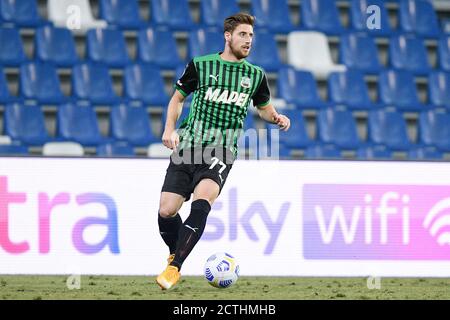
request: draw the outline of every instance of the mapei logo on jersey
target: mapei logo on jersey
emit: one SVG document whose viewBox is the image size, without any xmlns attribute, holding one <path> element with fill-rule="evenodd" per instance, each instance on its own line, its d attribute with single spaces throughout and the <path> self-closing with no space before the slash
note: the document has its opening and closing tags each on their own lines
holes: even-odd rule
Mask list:
<svg viewBox="0 0 450 320">
<path fill-rule="evenodd" d="M 241 80 L 241 81 L 240 85 L 244 88 L 250 88 L 251 86 L 251 79 L 248 77 L 243 77 Z"/>
<path fill-rule="evenodd" d="M 204 100 L 218 103 L 233 104 L 233 103 L 238 106 L 241 107 L 245 107 L 249 97 L 249 94 L 245 93 L 240 93 L 236 91 L 222 90 L 218 88 L 216 89 L 209 87 L 205 95 Z"/>
<path fill-rule="evenodd" d="M 450 260 L 450 199 L 449 195 L 450 186 L 406 185 L 373 185 L 361 184 L 357 185 L 335 184 L 306 184 L 303 189 L 303 230 L 304 238 L 303 245 L 305 259 L 338 259 L 361 260 Z"/>
</svg>

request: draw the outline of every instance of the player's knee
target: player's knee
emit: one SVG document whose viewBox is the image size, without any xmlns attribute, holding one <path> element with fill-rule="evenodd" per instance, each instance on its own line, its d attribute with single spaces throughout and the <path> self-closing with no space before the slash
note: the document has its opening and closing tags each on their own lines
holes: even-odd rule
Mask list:
<svg viewBox="0 0 450 320">
<path fill-rule="evenodd" d="M 168 218 L 172 217 L 176 215 L 178 211 L 174 206 L 168 205 L 161 205 L 159 209 L 159 215 L 163 218 Z"/>
</svg>

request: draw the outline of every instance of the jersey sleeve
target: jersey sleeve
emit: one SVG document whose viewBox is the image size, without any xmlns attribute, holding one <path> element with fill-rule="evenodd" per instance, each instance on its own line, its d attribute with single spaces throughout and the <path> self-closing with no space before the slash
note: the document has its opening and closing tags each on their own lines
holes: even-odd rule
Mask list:
<svg viewBox="0 0 450 320">
<path fill-rule="evenodd" d="M 270 102 L 270 91 L 266 74 L 264 74 L 263 78 L 258 88 L 252 97 L 254 107 L 262 107 L 268 105 Z"/>
<path fill-rule="evenodd" d="M 185 70 L 181 76 L 177 81 L 175 85 L 175 89 L 179 91 L 184 97 L 188 96 L 191 93 L 197 88 L 198 81 L 198 77 L 194 62 L 191 60 L 186 66 Z"/>
</svg>

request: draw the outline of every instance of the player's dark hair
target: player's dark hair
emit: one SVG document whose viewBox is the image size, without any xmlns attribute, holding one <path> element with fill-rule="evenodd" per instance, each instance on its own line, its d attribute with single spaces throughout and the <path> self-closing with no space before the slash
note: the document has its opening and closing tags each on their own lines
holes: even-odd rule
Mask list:
<svg viewBox="0 0 450 320">
<path fill-rule="evenodd" d="M 238 25 L 243 24 L 247 24 L 252 26 L 254 25 L 255 17 L 250 15 L 249 14 L 241 12 L 228 17 L 224 20 L 224 32 L 228 32 L 232 33 Z"/>
</svg>

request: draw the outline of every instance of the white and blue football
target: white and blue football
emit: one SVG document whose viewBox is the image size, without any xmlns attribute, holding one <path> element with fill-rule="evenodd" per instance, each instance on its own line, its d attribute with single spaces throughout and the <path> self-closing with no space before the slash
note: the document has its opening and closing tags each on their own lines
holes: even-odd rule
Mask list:
<svg viewBox="0 0 450 320">
<path fill-rule="evenodd" d="M 208 258 L 205 264 L 204 271 L 205 277 L 209 284 L 217 288 L 227 288 L 231 286 L 236 283 L 239 277 L 239 266 L 235 258 L 231 255 L 227 253 L 223 252 L 219 252 L 212 255 Z"/>
</svg>

